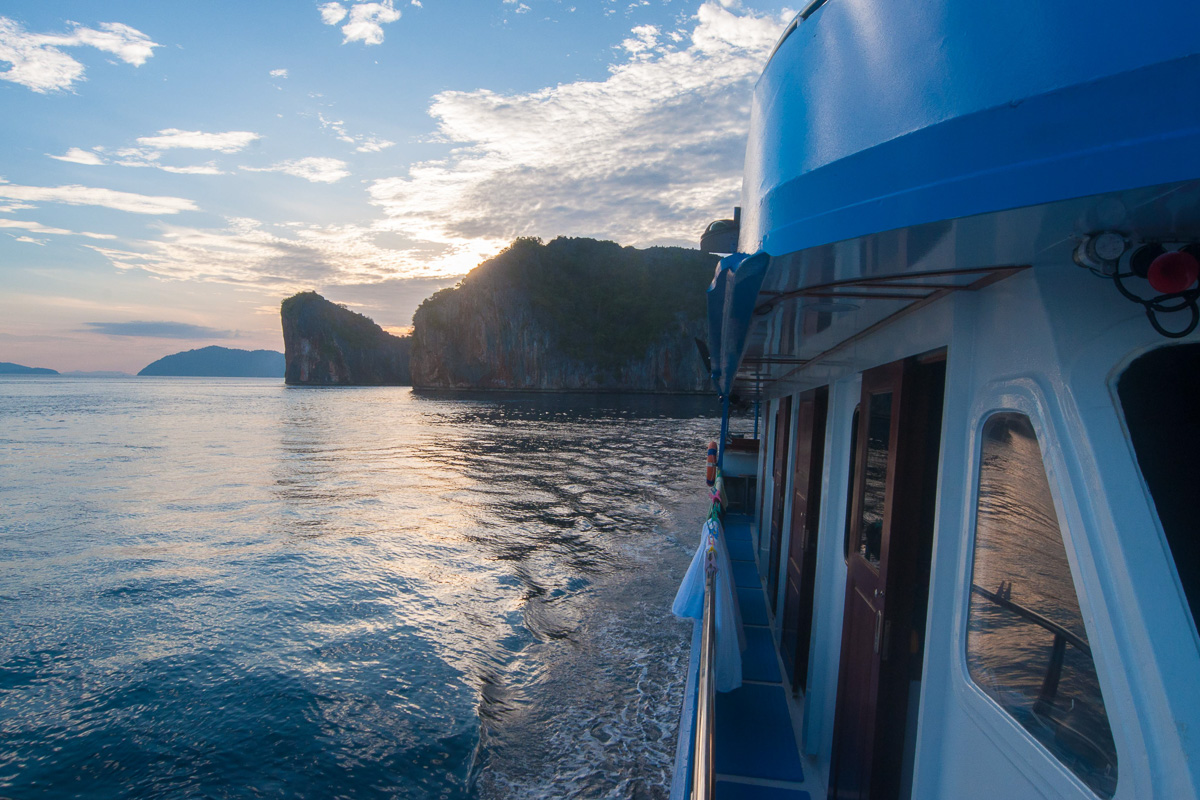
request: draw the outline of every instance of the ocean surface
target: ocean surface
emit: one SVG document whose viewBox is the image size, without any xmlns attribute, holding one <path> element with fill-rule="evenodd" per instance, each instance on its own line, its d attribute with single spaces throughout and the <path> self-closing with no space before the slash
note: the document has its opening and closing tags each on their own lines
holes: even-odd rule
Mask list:
<svg viewBox="0 0 1200 800">
<path fill-rule="evenodd" d="M 716 430 L 715 404 L 708 400 L 635 397 L 415 394 L 405 388 L 288 388 L 271 379 L 87 379 L 14 377 L 0 379 L 0 798 L 666 798 L 691 629 L 668 611 L 705 514 L 704 446 Z"/>
</svg>

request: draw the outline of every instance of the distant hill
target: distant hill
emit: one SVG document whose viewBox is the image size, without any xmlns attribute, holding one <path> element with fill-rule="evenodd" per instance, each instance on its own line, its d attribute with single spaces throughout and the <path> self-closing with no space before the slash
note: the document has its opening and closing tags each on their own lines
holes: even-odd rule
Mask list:
<svg viewBox="0 0 1200 800">
<path fill-rule="evenodd" d="M 370 319 L 327 300 L 315 292 L 298 293 L 282 302 L 281 318 L 286 354 L 286 383 L 290 385 L 410 385 L 409 366 L 410 336 L 398 337 L 388 333 Z"/>
<path fill-rule="evenodd" d="M 45 368 L 30 367 L 8 362 L 0 362 L 0 374 L 50 375 L 55 375 L 59 374 L 56 370 Z"/>
<path fill-rule="evenodd" d="M 284 374 L 284 355 L 278 351 L 262 350 L 249 351 L 216 346 L 202 348 L 178 353 L 158 359 L 140 371 L 138 376 L 234 377 L 267 377 L 282 378 Z"/>
</svg>

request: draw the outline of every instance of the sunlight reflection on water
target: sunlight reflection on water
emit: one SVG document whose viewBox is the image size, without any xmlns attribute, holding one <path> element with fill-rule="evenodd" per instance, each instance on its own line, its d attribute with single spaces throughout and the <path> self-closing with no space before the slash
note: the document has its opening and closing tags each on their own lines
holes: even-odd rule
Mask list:
<svg viewBox="0 0 1200 800">
<path fill-rule="evenodd" d="M 715 424 L 706 401 L 608 397 L 415 395 L 406 389 L 288 389 L 273 381 L 168 379 L 82 380 L 40 378 L 0 380 L 0 701 L 0 797 L 285 796 L 334 797 L 666 797 L 689 629 L 669 617 L 669 605 L 703 509 L 702 460 Z"/>
</svg>

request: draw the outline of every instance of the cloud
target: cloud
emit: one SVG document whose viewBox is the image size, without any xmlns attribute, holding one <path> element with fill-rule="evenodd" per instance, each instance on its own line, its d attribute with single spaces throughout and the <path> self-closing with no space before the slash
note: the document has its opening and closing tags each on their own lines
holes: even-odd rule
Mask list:
<svg viewBox="0 0 1200 800">
<path fill-rule="evenodd" d="M 128 322 L 88 322 L 82 323 L 92 332 L 113 336 L 180 339 L 226 339 L 237 338 L 237 332 L 184 323 L 164 321 L 130 321 Z"/>
<path fill-rule="evenodd" d="M 206 164 L 180 167 L 163 165 L 151 165 L 169 173 L 180 174 L 217 175 L 227 174 L 210 162 Z"/>
<path fill-rule="evenodd" d="M 211 150 L 226 154 L 239 152 L 251 143 L 261 138 L 259 134 L 246 131 L 231 131 L 220 133 L 207 133 L 199 131 L 186 131 L 172 128 L 158 131 L 158 136 L 140 137 L 136 140 L 139 145 L 157 150 L 176 148 Z"/>
<path fill-rule="evenodd" d="M 397 279 L 442 279 L 463 274 L 460 263 L 474 264 L 496 252 L 495 248 L 481 252 L 463 249 L 477 246 L 476 242 L 461 242 L 446 246 L 409 240 L 358 225 L 326 226 L 291 224 L 270 225 L 253 219 L 232 219 L 223 229 L 162 225 L 160 237 L 121 249 L 99 245 L 85 245 L 104 256 L 119 269 L 140 270 L 169 279 L 216 282 L 294 292 L 316 285 L 374 285 Z M 446 258 L 448 246 L 455 248 L 451 258 Z"/>
<path fill-rule="evenodd" d="M 66 47 L 89 46 L 114 55 L 125 63 L 140 66 L 153 55 L 153 49 L 160 46 L 136 29 L 120 23 L 110 22 L 100 24 L 98 30 L 74 24 L 69 32 L 62 34 L 37 34 L 28 32 L 18 23 L 6 17 L 0 17 L 0 62 L 8 62 L 11 66 L 0 74 L 0 79 L 13 82 L 40 93 L 70 89 L 75 82 L 84 78 L 84 65 L 59 49 Z"/>
<path fill-rule="evenodd" d="M 150 196 L 101 188 L 72 185 L 53 187 L 40 187 L 11 184 L 0 177 L 0 198 L 36 203 L 45 202 L 78 205 L 98 206 L 132 213 L 162 215 L 198 209 L 191 200 L 167 196 Z"/>
<path fill-rule="evenodd" d="M 320 7 L 320 11 L 324 24 L 329 25 L 336 25 L 347 16 L 348 12 L 344 6 L 338 2 L 329 2 L 324 4 Z"/>
<path fill-rule="evenodd" d="M 284 161 L 268 167 L 254 168 L 241 165 L 240 169 L 251 172 L 279 172 L 297 177 L 316 183 L 334 183 L 350 175 L 346 162 L 334 158 L 322 157 L 309 157 L 299 159 Z"/>
<path fill-rule="evenodd" d="M 45 240 L 41 240 L 26 236 L 15 236 L 14 239 L 19 242 L 34 244 L 39 246 L 43 246 L 48 242 Z"/>
<path fill-rule="evenodd" d="M 49 235 L 83 236 L 94 239 L 116 239 L 116 235 L 87 232 L 77 232 L 59 228 L 47 227 L 35 222 L 0 218 L 0 229 L 4 228 L 25 230 L 31 233 Z"/>
<path fill-rule="evenodd" d="M 93 152 L 83 150 L 77 147 L 73 147 L 68 150 L 66 154 L 59 156 L 50 155 L 50 157 L 61 161 L 95 166 L 104 164 L 105 162 L 100 156 Z"/>
<path fill-rule="evenodd" d="M 582 235 L 606 238 L 640 246 L 669 243 L 693 245 L 707 220 L 728 215 L 739 194 L 752 87 L 783 25 L 775 16 L 732 13 L 712 1 L 700 5 L 691 34 L 677 46 L 649 26 L 638 27 L 623 45 L 630 59 L 612 66 L 606 80 L 574 82 L 523 94 L 501 94 L 490 91 L 445 92 L 434 97 L 430 112 L 437 121 L 438 138 L 457 147 L 446 159 L 414 164 L 405 176 L 373 181 L 369 194 L 387 216 L 383 226 L 434 242 L 503 244 L 518 235 Z"/>
<path fill-rule="evenodd" d="M 675 44 L 669 35 L 631 30 L 631 38 L 647 45 L 635 54 L 626 50 L 603 81 L 579 81 L 519 94 L 480 91 L 442 93 L 433 98 L 430 112 L 436 122 L 436 139 L 453 147 L 445 158 L 413 164 L 403 175 L 372 181 L 367 192 L 382 216 L 372 222 L 345 226 L 271 225 L 253 220 L 234 220 L 219 228 L 162 227 L 160 238 L 117 248 L 89 245 L 121 269 L 138 269 L 171 279 L 211 281 L 295 291 L 315 285 L 381 284 L 391 280 L 462 275 L 520 235 L 600 237 L 638 246 L 675 243 L 693 247 L 706 222 L 728 215 L 739 194 L 752 87 L 783 25 L 777 17 L 729 11 L 712 1 L 700 6 L 693 25 Z M 330 158 L 329 175 L 346 172 L 346 164 Z M 321 119 L 337 136 L 346 133 L 340 122 Z M 299 160 L 258 170 L 290 171 Z"/>
<path fill-rule="evenodd" d="M 276 69 L 270 71 L 269 75 L 273 77 L 284 78 L 288 77 L 288 69 Z"/>
<path fill-rule="evenodd" d="M 393 0 L 382 0 L 378 2 L 356 2 L 348 9 L 341 2 L 330 2 L 320 6 L 322 21 L 327 25 L 335 25 L 350 17 L 342 29 L 344 35 L 343 44 L 359 40 L 370 46 L 383 43 L 384 35 L 382 25 L 397 21 L 401 16 L 401 12 L 395 8 Z"/>
<path fill-rule="evenodd" d="M 340 120 L 332 120 L 327 118 L 322 114 L 318 113 L 318 118 L 323 128 L 332 130 L 338 140 L 346 143 L 359 145 L 355 148 L 357 152 L 378 152 L 393 146 L 394 142 L 374 136 L 352 135 L 346 130 L 344 122 Z"/>
</svg>

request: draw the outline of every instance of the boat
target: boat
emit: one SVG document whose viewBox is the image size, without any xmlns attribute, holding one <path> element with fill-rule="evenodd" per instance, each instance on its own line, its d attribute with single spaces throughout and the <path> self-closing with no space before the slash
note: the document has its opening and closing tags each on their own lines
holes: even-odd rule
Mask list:
<svg viewBox="0 0 1200 800">
<path fill-rule="evenodd" d="M 1200 49 L 1200 2 L 989 3 L 925 0 L 814 0 L 787 26 L 753 91 L 741 206 L 705 230 L 701 247 L 721 257 L 709 292 L 709 363 L 723 411 L 715 514 L 699 547 L 726 551 L 735 589 L 723 600 L 710 558 L 685 692 L 672 797 L 730 800 L 1074 798 L 1197 798 L 1200 794 L 1200 502 Z M 720 604 L 737 600 L 743 639 L 740 687 L 714 692 Z M 729 413 L 740 404 L 761 408 L 762 435 L 746 437 L 748 418 Z"/>
</svg>

